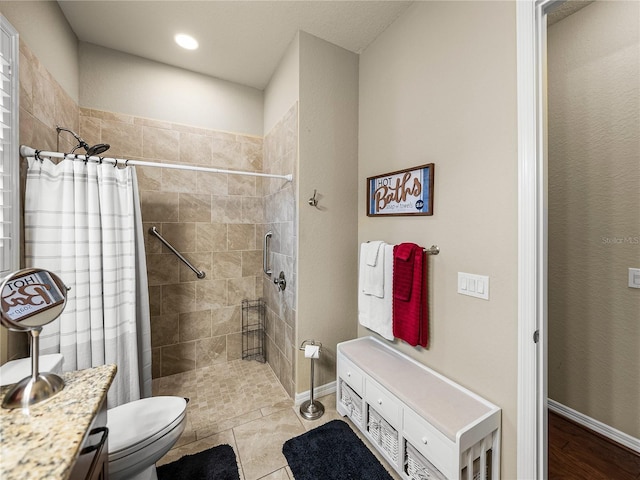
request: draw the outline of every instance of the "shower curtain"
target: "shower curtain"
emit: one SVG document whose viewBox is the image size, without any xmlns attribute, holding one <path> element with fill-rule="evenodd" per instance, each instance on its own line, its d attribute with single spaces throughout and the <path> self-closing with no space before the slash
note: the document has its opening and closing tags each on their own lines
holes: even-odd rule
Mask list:
<svg viewBox="0 0 640 480">
<path fill-rule="evenodd" d="M 135 167 L 116 168 L 112 165 L 66 159 L 56 165 L 48 159 L 29 158 L 25 195 L 25 262 L 27 266 L 47 269 L 57 274 L 70 289 L 66 308 L 60 317 L 43 328 L 40 337 L 41 354 L 61 352 L 64 356 L 64 371 L 70 371 L 108 364 L 117 364 L 117 374 L 107 396 L 109 408 L 151 395 L 151 353 L 149 308 L 143 235 Z"/>
</svg>

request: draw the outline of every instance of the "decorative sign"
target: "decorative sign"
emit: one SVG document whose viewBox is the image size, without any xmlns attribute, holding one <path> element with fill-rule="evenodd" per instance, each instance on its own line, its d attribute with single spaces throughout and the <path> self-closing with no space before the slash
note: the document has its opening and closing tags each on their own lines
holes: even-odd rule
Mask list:
<svg viewBox="0 0 640 480">
<path fill-rule="evenodd" d="M 14 276 L 10 280 L 6 282 L 2 291 L 1 306 L 6 315 L 14 322 L 18 323 L 38 313 L 52 308 L 65 302 L 65 297 L 62 293 L 48 271 L 38 270 L 21 275 Z"/>
<path fill-rule="evenodd" d="M 433 215 L 434 163 L 367 178 L 367 216 Z"/>
</svg>

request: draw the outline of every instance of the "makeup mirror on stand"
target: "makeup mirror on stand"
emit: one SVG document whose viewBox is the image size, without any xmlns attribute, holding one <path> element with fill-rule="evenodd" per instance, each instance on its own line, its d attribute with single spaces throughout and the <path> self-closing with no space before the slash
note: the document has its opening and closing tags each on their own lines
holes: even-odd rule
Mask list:
<svg viewBox="0 0 640 480">
<path fill-rule="evenodd" d="M 7 276 L 0 287 L 0 324 L 13 331 L 28 332 L 30 341 L 31 367 L 31 376 L 23 379 L 14 385 L 6 395 L 1 406 L 8 409 L 21 408 L 28 410 L 29 406 L 39 403 L 51 397 L 63 389 L 64 385 L 63 379 L 54 373 L 47 372 L 39 373 L 39 335 L 43 326 L 55 320 L 62 312 L 66 306 L 68 289 L 57 275 L 49 271 L 40 269 L 24 269 Z"/>
</svg>

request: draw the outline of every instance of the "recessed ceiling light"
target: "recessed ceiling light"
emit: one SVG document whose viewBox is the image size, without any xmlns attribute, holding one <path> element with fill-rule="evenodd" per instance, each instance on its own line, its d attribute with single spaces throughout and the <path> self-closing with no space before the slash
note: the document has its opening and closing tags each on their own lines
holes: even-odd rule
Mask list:
<svg viewBox="0 0 640 480">
<path fill-rule="evenodd" d="M 197 49 L 199 45 L 197 40 L 191 36 L 186 34 L 177 34 L 174 38 L 176 43 L 183 48 L 190 50 Z"/>
</svg>

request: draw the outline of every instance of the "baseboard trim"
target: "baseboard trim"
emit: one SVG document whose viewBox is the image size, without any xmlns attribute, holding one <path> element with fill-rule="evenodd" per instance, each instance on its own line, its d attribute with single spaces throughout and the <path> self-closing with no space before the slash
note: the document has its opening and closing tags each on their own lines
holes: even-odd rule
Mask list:
<svg viewBox="0 0 640 480">
<path fill-rule="evenodd" d="M 320 386 L 314 388 L 314 398 L 317 398 L 337 392 L 336 391 L 336 380 L 327 384 Z M 296 406 L 301 404 L 305 401 L 310 399 L 310 391 L 309 390 L 300 393 L 296 393 L 294 401 Z"/>
<path fill-rule="evenodd" d="M 629 449 L 640 454 L 640 439 L 634 437 L 618 430 L 601 422 L 583 414 L 549 398 L 548 400 L 548 407 L 551 411 L 569 419 Z"/>
</svg>

